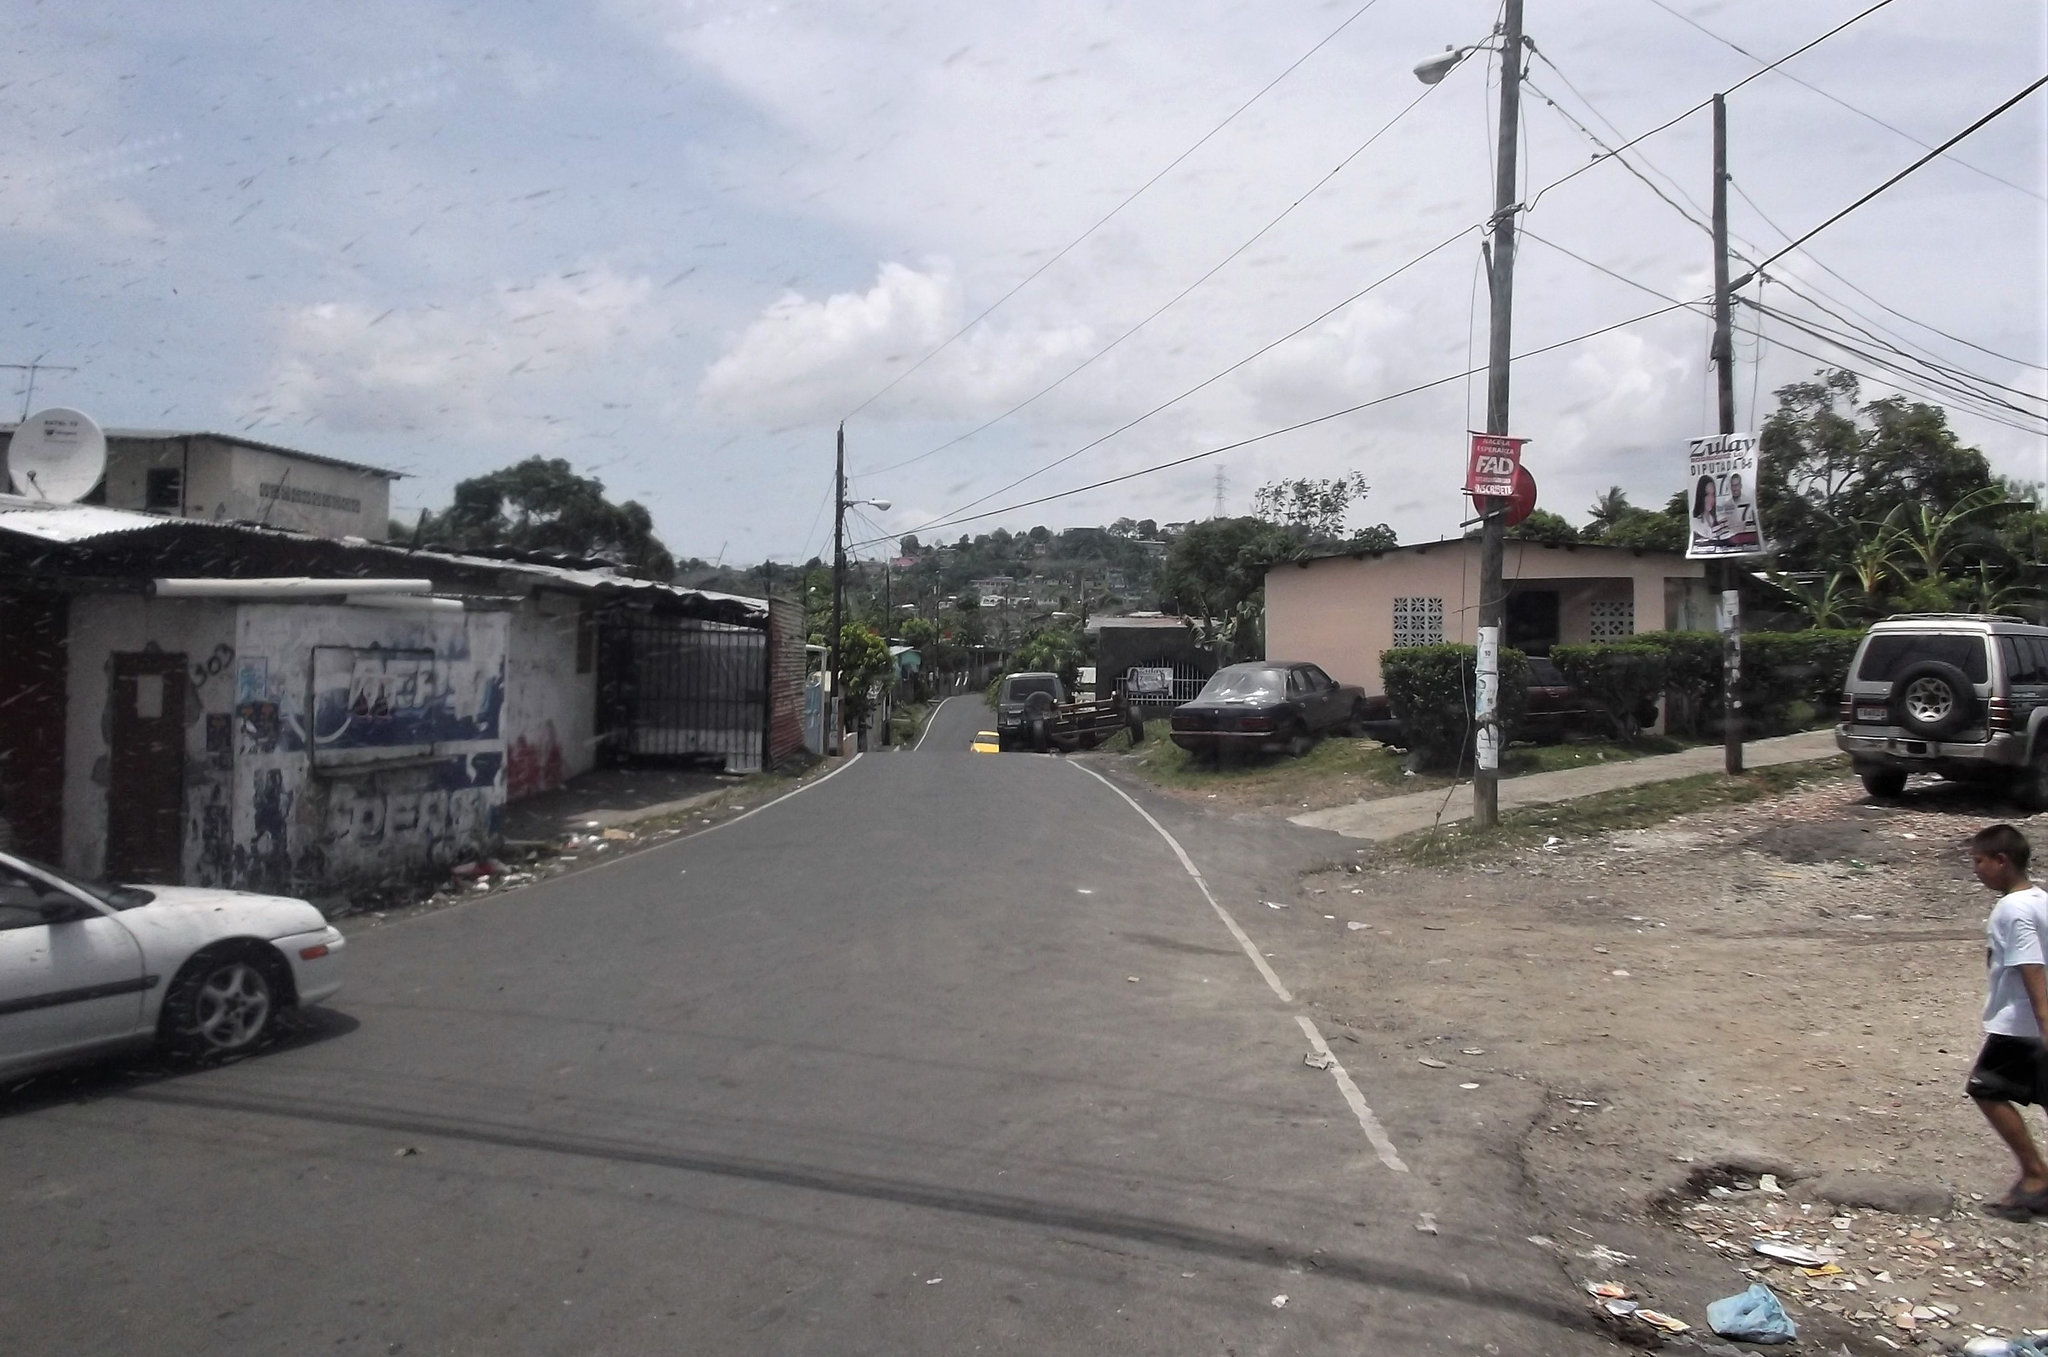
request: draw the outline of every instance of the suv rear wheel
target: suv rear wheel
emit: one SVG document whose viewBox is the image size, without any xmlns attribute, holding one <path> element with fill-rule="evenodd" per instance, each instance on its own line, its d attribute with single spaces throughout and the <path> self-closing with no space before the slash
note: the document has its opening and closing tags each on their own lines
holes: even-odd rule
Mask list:
<svg viewBox="0 0 2048 1357">
<path fill-rule="evenodd" d="M 1940 739 L 1963 729 L 1975 714 L 1978 699 L 1968 677 L 1955 666 L 1940 660 L 1928 660 L 1909 665 L 1899 674 L 1893 686 L 1892 705 L 1898 723 L 1916 736 L 1929 739 Z"/>
<path fill-rule="evenodd" d="M 1859 776 L 1868 794 L 1874 798 L 1888 800 L 1901 796 L 1906 785 L 1908 776 L 1905 770 L 1879 767 L 1860 769 Z"/>
<path fill-rule="evenodd" d="M 2037 754 L 2030 762 L 2016 772 L 2011 791 L 2014 801 L 2031 815 L 2048 810 L 2048 756 Z"/>
</svg>

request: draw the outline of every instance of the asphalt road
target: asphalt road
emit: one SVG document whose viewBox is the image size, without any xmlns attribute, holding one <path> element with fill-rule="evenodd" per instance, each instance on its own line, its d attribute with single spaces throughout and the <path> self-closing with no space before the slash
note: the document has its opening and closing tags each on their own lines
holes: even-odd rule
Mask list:
<svg viewBox="0 0 2048 1357">
<path fill-rule="evenodd" d="M 1406 1058 L 1328 1033 L 1360 1099 L 1354 1109 L 1336 1072 L 1308 1068 L 1303 997 L 1283 1001 L 1154 826 L 1075 759 L 965 752 L 987 710 L 970 697 L 945 705 L 919 750 L 870 754 L 793 798 L 699 836 L 474 904 L 355 933 L 347 988 L 299 1039 L 231 1067 L 183 1072 L 111 1067 L 0 1101 L 0 1346 L 10 1352 L 597 1354 L 682 1353 L 1581 1353 L 1607 1350 L 1561 1270 L 1535 1245 L 1512 1145 L 1537 1104 L 1492 1099 L 1482 1108 Z M 1182 842 L 1258 952 L 1253 841 L 1214 828 Z"/>
</svg>

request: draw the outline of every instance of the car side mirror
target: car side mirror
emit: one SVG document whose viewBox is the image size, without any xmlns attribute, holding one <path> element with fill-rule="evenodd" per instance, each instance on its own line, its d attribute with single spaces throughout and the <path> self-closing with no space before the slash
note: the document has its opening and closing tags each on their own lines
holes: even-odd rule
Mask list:
<svg viewBox="0 0 2048 1357">
<path fill-rule="evenodd" d="M 45 924 L 55 924 L 76 921 L 91 917 L 94 912 L 79 902 L 65 897 L 46 897 L 38 899 L 36 907 Z"/>
</svg>

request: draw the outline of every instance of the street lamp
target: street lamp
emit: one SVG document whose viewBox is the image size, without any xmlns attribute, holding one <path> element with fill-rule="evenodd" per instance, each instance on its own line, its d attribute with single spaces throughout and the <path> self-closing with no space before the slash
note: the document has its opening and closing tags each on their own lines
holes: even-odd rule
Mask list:
<svg viewBox="0 0 2048 1357">
<path fill-rule="evenodd" d="M 1430 57 L 1415 65 L 1413 71 L 1417 79 L 1426 86 L 1434 86 L 1443 80 L 1448 73 L 1474 51 L 1481 50 L 1479 45 L 1456 48 L 1447 47 L 1443 53 Z"/>
<path fill-rule="evenodd" d="M 1505 437 L 1509 431 L 1509 381 L 1517 177 L 1519 103 L 1523 46 L 1523 0 L 1504 0 L 1502 22 L 1493 35 L 1498 43 L 1449 49 L 1414 66 L 1414 74 L 1423 84 L 1434 86 L 1474 50 L 1498 50 L 1503 57 L 1498 138 L 1495 159 L 1495 202 L 1487 260 L 1490 289 L 1490 323 L 1486 433 Z M 1505 735 L 1499 720 L 1499 654 L 1505 599 L 1503 576 L 1506 498 L 1476 497 L 1474 507 L 1482 522 L 1476 649 L 1474 718 L 1477 734 L 1473 790 L 1473 822 L 1482 829 L 1498 823 L 1498 768 Z"/>
</svg>

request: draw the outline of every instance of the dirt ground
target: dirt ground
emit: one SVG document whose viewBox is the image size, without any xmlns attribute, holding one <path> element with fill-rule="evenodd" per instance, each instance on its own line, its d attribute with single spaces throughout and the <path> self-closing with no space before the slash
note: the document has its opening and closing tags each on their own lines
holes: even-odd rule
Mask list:
<svg viewBox="0 0 2048 1357">
<path fill-rule="evenodd" d="M 1960 841 L 2011 810 L 1945 785 L 1916 789 L 1900 805 L 1874 806 L 1845 774 L 1770 800 L 1687 815 L 1657 828 L 1593 835 L 1444 866 L 1408 866 L 1383 849 L 1304 877 L 1284 927 L 1327 931 L 1329 946 L 1311 946 L 1306 997 L 1330 1016 L 1437 1069 L 1451 1098 L 1478 1078 L 1533 1080 L 1548 1096 L 1524 1143 L 1527 1171 L 1561 1266 L 1578 1282 L 1615 1282 L 1706 1336 L 1705 1304 L 1761 1278 L 1789 1303 L 1806 1351 L 1956 1350 L 1973 1334 L 2048 1326 L 2048 1225 L 1987 1219 L 1974 1204 L 2002 1193 L 2013 1176 L 2009 1159 L 1961 1088 L 1980 1036 L 1986 894 L 1971 875 Z M 1823 1249 L 1817 1276 L 1756 1254 L 1756 1238 Z M 2048 860 L 2048 816 L 2020 823 Z M 1623 1337 L 1651 1341 L 1648 1325 L 1620 1319 Z"/>
</svg>

